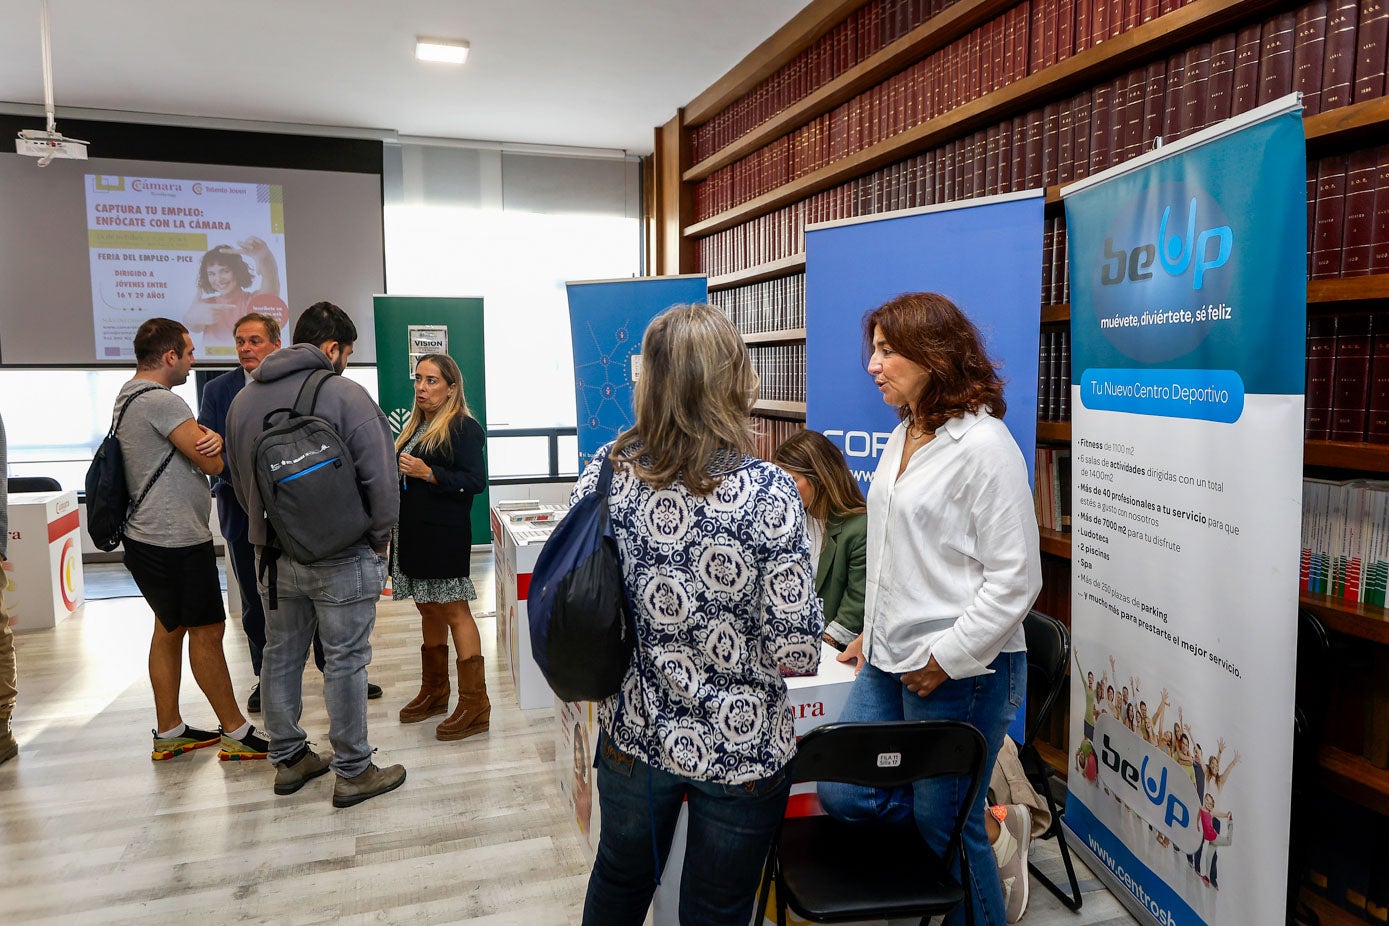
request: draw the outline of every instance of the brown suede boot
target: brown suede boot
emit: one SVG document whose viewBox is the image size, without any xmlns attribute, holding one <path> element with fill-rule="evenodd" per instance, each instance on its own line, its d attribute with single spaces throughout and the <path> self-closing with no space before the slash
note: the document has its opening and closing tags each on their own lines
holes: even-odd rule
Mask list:
<svg viewBox="0 0 1389 926">
<path fill-rule="evenodd" d="M 449 651 L 447 644 L 432 646 L 421 646 L 422 671 L 422 687 L 417 696 L 400 710 L 399 718 L 401 723 L 416 723 L 432 716 L 447 713 L 450 695 L 450 683 L 447 668 Z"/>
<path fill-rule="evenodd" d="M 436 736 L 439 740 L 457 740 L 488 731 L 490 724 L 490 701 L 487 694 L 484 673 L 484 659 L 481 654 L 457 661 L 459 681 L 459 702 L 453 713 L 437 727 Z"/>
</svg>

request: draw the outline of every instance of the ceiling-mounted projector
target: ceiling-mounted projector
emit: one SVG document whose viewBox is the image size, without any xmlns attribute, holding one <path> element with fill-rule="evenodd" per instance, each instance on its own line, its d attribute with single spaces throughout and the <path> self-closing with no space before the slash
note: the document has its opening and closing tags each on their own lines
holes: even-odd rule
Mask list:
<svg viewBox="0 0 1389 926">
<path fill-rule="evenodd" d="M 39 166 L 45 166 L 55 158 L 80 159 L 87 159 L 87 142 L 79 139 L 67 138 L 55 131 L 29 130 L 21 130 L 16 140 L 16 153 L 40 158 Z"/>
</svg>

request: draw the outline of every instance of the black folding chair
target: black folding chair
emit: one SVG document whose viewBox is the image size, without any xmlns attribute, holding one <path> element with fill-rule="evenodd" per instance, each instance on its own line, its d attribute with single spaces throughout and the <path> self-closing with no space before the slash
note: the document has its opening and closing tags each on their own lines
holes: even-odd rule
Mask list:
<svg viewBox="0 0 1389 926">
<path fill-rule="evenodd" d="M 17 476 L 7 478 L 7 490 L 10 494 L 52 491 L 60 491 L 62 487 L 60 482 L 56 478 L 48 477 L 25 477 Z"/>
<path fill-rule="evenodd" d="M 893 788 L 944 775 L 967 778 L 967 797 L 957 815 L 945 853 L 939 856 L 926 845 L 915 826 L 891 827 L 869 823 L 842 823 L 823 815 L 785 820 L 769 855 L 758 910 L 765 911 L 771 884 L 775 881 L 778 925 L 785 926 L 787 906 L 801 917 L 819 923 L 920 916 L 922 926 L 969 900 L 968 858 L 962 850 L 962 832 L 969 815 L 982 812 L 979 803 L 985 776 L 986 741 L 974 727 L 958 721 L 906 721 L 875 723 L 842 723 L 815 728 L 800 741 L 794 765 L 795 782 L 832 781 L 878 788 Z M 957 879 L 951 869 L 958 858 L 962 873 Z"/>
<path fill-rule="evenodd" d="M 1051 782 L 1054 771 L 1041 757 L 1034 744 L 1037 733 L 1045 724 L 1067 680 L 1066 672 L 1071 650 L 1068 630 L 1061 622 L 1033 609 L 1024 620 L 1027 651 L 1028 678 L 1025 738 L 1018 751 L 1025 772 L 1030 782 L 1043 798 L 1051 814 L 1051 825 L 1039 838 L 1056 838 L 1070 885 L 1069 894 L 1041 872 L 1035 864 L 1029 861 L 1029 872 L 1069 909 L 1077 912 L 1081 909 L 1083 900 L 1061 820 L 1061 813 L 1052 795 Z"/>
</svg>

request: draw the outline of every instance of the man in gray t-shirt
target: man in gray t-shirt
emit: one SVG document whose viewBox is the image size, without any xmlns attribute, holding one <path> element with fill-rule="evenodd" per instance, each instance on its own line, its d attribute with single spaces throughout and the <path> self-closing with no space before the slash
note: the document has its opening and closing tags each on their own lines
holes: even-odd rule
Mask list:
<svg viewBox="0 0 1389 926">
<path fill-rule="evenodd" d="M 197 423 L 188 405 L 170 389 L 185 382 L 194 362 L 192 340 L 182 323 L 156 317 L 141 324 L 134 341 L 138 373 L 119 392 L 113 417 L 129 405 L 116 435 L 121 445 L 127 484 L 132 499 L 142 499 L 124 528 L 124 561 L 156 617 L 148 662 L 157 718 L 152 759 L 160 760 L 219 743 L 221 759 L 265 759 L 269 744 L 244 717 L 236 702 L 223 649 L 225 614 L 209 525 L 210 493 L 206 477 L 219 475 L 223 468 L 222 437 Z M 185 636 L 194 677 L 218 717 L 220 729 L 216 732 L 188 727 L 180 717 L 179 690 Z"/>
</svg>

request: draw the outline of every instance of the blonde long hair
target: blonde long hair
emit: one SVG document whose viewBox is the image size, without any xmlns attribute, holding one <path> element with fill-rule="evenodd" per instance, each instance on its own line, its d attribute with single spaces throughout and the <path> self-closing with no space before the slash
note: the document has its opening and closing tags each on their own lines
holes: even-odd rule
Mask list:
<svg viewBox="0 0 1389 926">
<path fill-rule="evenodd" d="M 427 361 L 436 365 L 445 382 L 453 388 L 448 398 L 430 422 L 416 450 L 451 456 L 449 429 L 455 418 L 460 416 L 472 417 L 464 393 L 462 375 L 457 363 L 447 354 L 432 353 L 421 356 L 416 366 L 417 373 L 420 364 Z M 426 420 L 416 400 L 411 415 L 395 441 L 396 453 L 400 452 L 420 425 Z"/>
<path fill-rule="evenodd" d="M 718 454 L 729 451 L 749 454 L 754 446 L 750 413 L 760 383 L 738 331 L 718 309 L 706 304 L 676 305 L 659 314 L 650 324 L 643 339 L 641 373 L 634 389 L 635 425 L 618 437 L 610 456 L 615 466 L 630 466 L 639 479 L 655 489 L 663 489 L 679 480 L 692 492 L 701 496 L 712 492 L 722 477 L 713 471 Z"/>
</svg>

